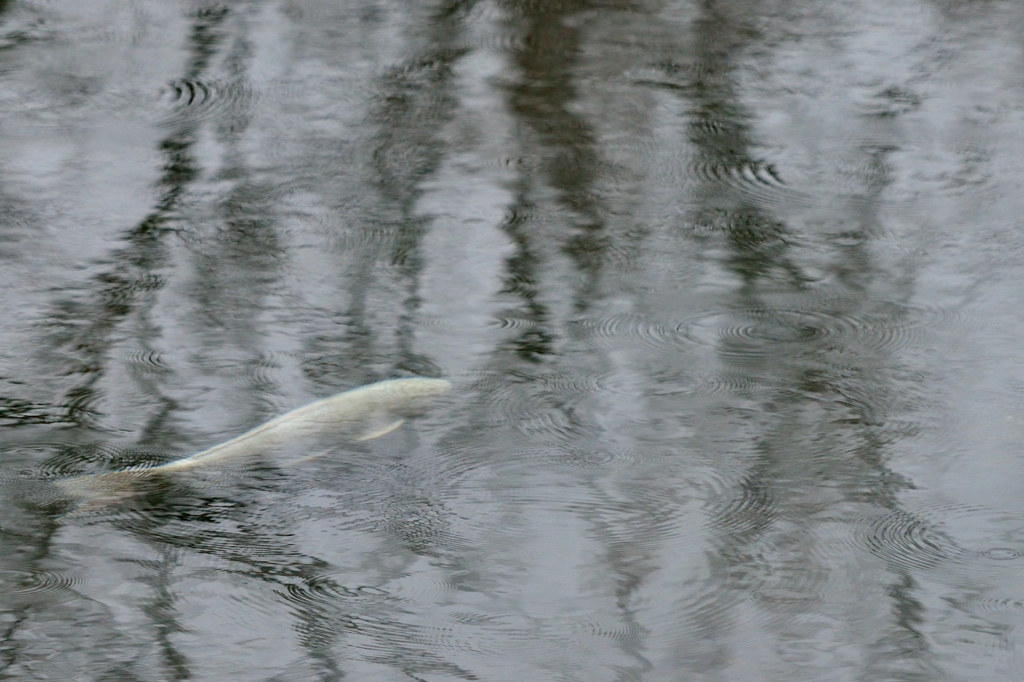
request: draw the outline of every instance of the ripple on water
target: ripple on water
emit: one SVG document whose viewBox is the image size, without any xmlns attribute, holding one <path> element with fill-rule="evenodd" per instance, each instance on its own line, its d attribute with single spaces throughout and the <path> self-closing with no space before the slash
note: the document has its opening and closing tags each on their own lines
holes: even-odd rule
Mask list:
<svg viewBox="0 0 1024 682">
<path fill-rule="evenodd" d="M 1009 624 L 1021 624 L 1024 619 L 1024 599 L 1013 596 L 972 596 L 953 601 L 955 606 L 966 612 L 989 621 L 1002 622 Z"/>
<path fill-rule="evenodd" d="M 434 556 L 442 553 L 472 551 L 472 545 L 464 539 L 458 527 L 463 520 L 438 500 L 425 498 L 413 499 L 392 494 L 392 500 L 385 497 L 371 502 L 372 506 L 365 529 L 385 534 L 416 554 Z"/>
<path fill-rule="evenodd" d="M 977 506 L 937 502 L 930 505 L 918 503 L 860 524 L 859 534 L 871 551 L 897 570 L 932 569 L 956 571 L 978 578 L 997 577 L 1022 570 L 1024 558 L 1024 512 L 1004 511 Z"/>
<path fill-rule="evenodd" d="M 802 307 L 793 307 L 764 305 L 704 311 L 674 323 L 655 323 L 633 313 L 622 313 L 596 318 L 579 318 L 573 322 L 579 338 L 600 347 L 624 341 L 633 341 L 661 351 L 696 346 L 723 348 L 738 360 L 758 348 L 769 349 L 781 343 L 833 346 L 838 349 L 849 347 L 872 351 L 889 352 L 923 344 L 930 333 L 966 330 L 974 325 L 971 319 L 961 307 L 883 305 L 868 311 L 855 310 L 864 304 L 849 300 L 832 300 L 824 299 Z"/>
<path fill-rule="evenodd" d="M 525 435 L 548 441 L 568 441 L 578 435 L 578 425 L 564 412 L 553 410 L 548 410 L 518 417 L 505 422 Z"/>
<path fill-rule="evenodd" d="M 7 595 L 15 594 L 24 595 L 43 595 L 73 591 L 83 580 L 82 576 L 72 573 L 61 571 L 40 569 L 28 571 L 5 569 L 0 569 L 0 592 Z"/>
<path fill-rule="evenodd" d="M 554 619 L 542 628 L 542 632 L 564 640 L 567 644 L 574 645 L 581 651 L 593 646 L 592 639 L 604 640 L 618 646 L 638 645 L 648 630 L 634 621 L 616 617 L 609 613 L 596 612 L 576 615 L 563 619 Z"/>
<path fill-rule="evenodd" d="M 176 128 L 188 123 L 230 121 L 250 112 L 259 98 L 259 92 L 247 82 L 182 78 L 171 81 L 158 90 L 142 88 L 130 83 L 64 75 L 46 82 L 46 87 L 38 87 L 21 93 L 24 111 L 44 113 L 59 111 L 61 117 L 44 119 L 58 121 L 62 125 L 80 112 L 93 116 L 98 112 L 112 117 L 141 116 L 149 120 L 155 117 L 163 127 Z"/>
<path fill-rule="evenodd" d="M 766 586 L 751 592 L 751 600 L 774 609 L 801 608 L 820 602 L 824 600 L 824 594 L 820 591 L 811 587 L 797 586 Z"/>
<path fill-rule="evenodd" d="M 182 78 L 170 82 L 161 90 L 159 100 L 167 117 L 166 124 L 173 127 L 185 121 L 217 121 L 228 120 L 251 110 L 259 96 L 257 92 L 249 83 L 238 81 L 209 81 L 192 78 Z"/>
<path fill-rule="evenodd" d="M 287 599 L 293 603 L 304 606 L 318 608 L 335 604 L 339 601 L 344 601 L 349 603 L 378 601 L 382 599 L 392 599 L 387 590 L 375 586 L 346 584 L 343 573 L 328 573 L 320 574 L 303 581 L 286 585 L 284 591 Z"/>
<path fill-rule="evenodd" d="M 520 52 L 528 47 L 527 33 L 512 26 L 496 17 L 487 22 L 482 22 L 477 29 L 467 32 L 459 42 L 469 48 L 502 53 L 513 53 Z"/>
<path fill-rule="evenodd" d="M 651 548 L 672 540 L 687 531 L 698 510 L 693 498 L 680 491 L 678 481 L 648 482 L 642 493 L 635 496 L 617 498 L 602 496 L 584 501 L 565 502 L 556 498 L 550 501 L 562 510 L 568 511 L 587 521 L 595 530 L 595 534 L 603 542 L 624 544 L 633 547 Z"/>
<path fill-rule="evenodd" d="M 287 365 L 292 354 L 276 352 L 265 352 L 253 357 L 249 358 L 233 367 L 228 375 L 243 378 L 253 387 L 259 387 L 262 391 L 272 394 L 279 390 L 279 384 L 274 375 Z"/>
<path fill-rule="evenodd" d="M 775 516 L 775 502 L 773 488 L 749 479 L 733 484 L 720 477 L 709 478 L 702 483 L 710 489 L 706 497 L 706 512 L 708 519 L 707 535 L 716 538 L 738 538 L 758 533 L 770 526 Z"/>
<path fill-rule="evenodd" d="M 525 434 L 540 437 L 549 436 L 559 443 L 577 437 L 588 427 L 582 416 L 590 412 L 577 408 L 590 398 L 623 396 L 631 399 L 637 392 L 628 382 L 613 374 L 577 368 L 563 369 L 513 377 L 499 372 L 477 372 L 473 384 L 479 397 L 478 403 L 487 408 L 484 420 L 491 426 L 503 425 Z"/>
<path fill-rule="evenodd" d="M 590 470 L 596 467 L 609 468 L 630 468 L 645 460 L 644 452 L 634 448 L 610 448 L 597 446 L 589 448 L 580 446 L 566 446 L 558 449 L 558 461 L 564 465 Z"/>
<path fill-rule="evenodd" d="M 53 479 L 81 473 L 85 471 L 110 471 L 132 467 L 144 467 L 158 465 L 167 461 L 166 455 L 139 447 L 112 443 L 92 443 L 70 447 L 65 443 L 56 443 L 51 446 L 57 453 L 44 461 L 32 473 L 43 479 Z"/>
<path fill-rule="evenodd" d="M 460 329 L 460 322 L 450 317 L 431 317 L 422 315 L 417 318 L 417 324 L 421 327 L 429 327 L 447 331 L 454 331 Z"/>
<path fill-rule="evenodd" d="M 672 325 L 661 325 L 652 322 L 639 315 L 630 313 L 615 313 L 607 316 L 580 318 L 571 321 L 576 337 L 600 347 L 605 347 L 620 340 L 634 341 L 658 350 L 670 349 L 685 339 L 677 339 Z"/>
<path fill-rule="evenodd" d="M 778 387 L 747 376 L 732 374 L 721 374 L 716 376 L 702 377 L 696 377 L 693 392 L 710 396 L 719 395 L 729 395 L 750 398 L 768 397 L 778 392 Z"/>
<path fill-rule="evenodd" d="M 862 529 L 862 539 L 869 549 L 894 570 L 901 572 L 935 568 L 951 561 L 964 552 L 953 540 L 928 520 L 910 512 L 898 509 L 865 524 Z"/>
<path fill-rule="evenodd" d="M 782 179 L 778 171 L 772 164 L 760 161 L 746 160 L 737 164 L 729 164 L 713 159 L 701 158 L 691 165 L 692 176 L 702 178 L 709 184 L 717 185 L 729 188 L 750 199 L 753 204 L 762 208 L 782 209 L 794 206 L 810 206 L 813 202 L 812 197 L 789 187 Z"/>
<path fill-rule="evenodd" d="M 535 321 L 519 317 L 496 317 L 491 321 L 491 325 L 501 330 L 525 330 L 534 328 L 538 325 Z"/>
<path fill-rule="evenodd" d="M 701 317 L 681 324 L 677 329 L 696 342 L 718 344 L 733 339 L 773 343 L 833 343 L 880 351 L 891 351 L 922 344 L 930 331 L 965 328 L 969 322 L 961 308 L 917 307 L 889 305 L 867 312 L 849 312 L 839 309 L 845 304 L 856 308 L 855 302 L 838 301 L 830 304 L 822 301 L 820 305 L 834 308 L 826 311 L 813 308 L 753 307 L 730 310 L 724 320 L 720 314 Z"/>
<path fill-rule="evenodd" d="M 131 369 L 149 373 L 165 374 L 171 372 L 172 369 L 165 359 L 165 355 L 162 351 L 155 349 L 148 349 L 123 353 L 121 357 L 121 362 Z"/>
<path fill-rule="evenodd" d="M 544 376 L 523 377 L 521 381 L 508 382 L 508 378 L 496 373 L 484 373 L 479 376 L 473 387 L 478 391 L 481 405 L 487 406 L 483 421 L 489 426 L 506 426 L 525 435 L 557 441 L 567 441 L 578 432 L 578 426 L 573 419 L 568 399 L 545 389 Z"/>
</svg>

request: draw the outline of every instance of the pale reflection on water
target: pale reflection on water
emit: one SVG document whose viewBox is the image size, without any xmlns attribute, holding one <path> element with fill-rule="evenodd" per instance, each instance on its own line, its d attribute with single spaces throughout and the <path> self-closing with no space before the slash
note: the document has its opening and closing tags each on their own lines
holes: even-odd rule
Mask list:
<svg viewBox="0 0 1024 682">
<path fill-rule="evenodd" d="M 0 0 L 0 444 L 0 671 L 9 679 L 158 680 L 998 680 L 1019 678 L 1024 602 L 1024 507 L 1018 446 L 1024 418 L 1021 203 L 1024 91 L 1019 82 L 1021 6 L 1006 2 L 837 3 L 504 1 L 403 3 L 297 0 L 206 3 Z M 339 439 L 328 456 L 282 470 L 268 460 L 157 480 L 143 494 L 107 508 L 75 512 L 54 479 L 168 461 L 205 448 L 315 399 L 386 377 L 445 377 L 454 392 L 394 432 L 364 443 Z"/>
</svg>

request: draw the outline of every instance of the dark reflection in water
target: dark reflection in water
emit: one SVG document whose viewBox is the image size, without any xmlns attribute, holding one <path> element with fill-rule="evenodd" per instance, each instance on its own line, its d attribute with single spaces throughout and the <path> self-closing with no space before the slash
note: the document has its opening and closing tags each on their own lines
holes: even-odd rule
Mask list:
<svg viewBox="0 0 1024 682">
<path fill-rule="evenodd" d="M 0 287 L 0 424 L 5 462 L 0 477 L 0 665 L 6 678 L 171 679 L 977 680 L 1017 679 L 1024 523 L 1017 452 L 1024 380 L 1019 354 L 1018 119 L 1022 95 L 1013 65 L 1022 12 L 1010 3 L 770 6 L 745 2 L 429 2 L 44 3 L 0 0 Z M 384 378 L 445 376 L 457 390 L 393 432 L 368 442 L 329 441 L 327 454 L 284 469 L 265 459 L 159 479 L 117 505 L 79 510 L 51 482 L 64 476 L 163 462 L 221 441 L 313 399 Z"/>
<path fill-rule="evenodd" d="M 678 645 L 680 667 L 703 673 L 726 666 L 737 657 L 730 640 L 740 602 L 752 597 L 790 649 L 813 650 L 824 624 L 808 617 L 819 613 L 836 568 L 821 541 L 827 536 L 818 526 L 854 526 L 867 515 L 897 508 L 901 482 L 886 465 L 885 445 L 873 434 L 876 427 L 889 421 L 904 388 L 890 381 L 894 359 L 887 349 L 865 348 L 857 335 L 837 334 L 836 321 L 870 319 L 879 294 L 905 300 L 905 292 L 872 286 L 876 269 L 863 246 L 878 229 L 877 210 L 885 172 L 860 195 L 861 209 L 849 217 L 842 238 L 850 243 L 825 249 L 837 272 L 832 282 L 816 282 L 804 273 L 794 253 L 798 239 L 783 220 L 736 188 L 716 181 L 719 175 L 741 177 L 744 169 L 771 167 L 753 153 L 749 116 L 737 99 L 733 59 L 756 35 L 734 8 L 707 6 L 692 25 L 694 55 L 688 71 L 673 61 L 661 67 L 691 113 L 687 127 L 699 166 L 715 169 L 714 181 L 697 184 L 693 222 L 710 228 L 710 235 L 701 239 L 702 246 L 712 247 L 720 234 L 724 246 L 721 264 L 735 273 L 739 286 L 728 305 L 730 322 L 744 332 L 723 337 L 719 349 L 724 369 L 768 388 L 754 419 L 750 458 L 723 506 L 709 520 L 718 537 L 711 555 L 711 582 L 705 589 L 692 626 L 696 640 L 687 637 Z M 866 669 L 881 679 L 892 679 L 891 664 L 916 669 L 930 680 L 937 674 L 916 624 L 913 576 L 901 570 L 897 585 L 887 592 L 899 617 L 866 647 Z M 899 324 L 898 316 L 885 316 L 890 324 Z M 856 556 L 856 545 L 846 550 Z"/>
</svg>

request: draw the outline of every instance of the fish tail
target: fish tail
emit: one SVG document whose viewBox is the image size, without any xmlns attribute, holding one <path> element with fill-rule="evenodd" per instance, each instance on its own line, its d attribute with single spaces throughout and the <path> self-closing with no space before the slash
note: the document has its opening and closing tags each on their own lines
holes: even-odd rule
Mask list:
<svg viewBox="0 0 1024 682">
<path fill-rule="evenodd" d="M 79 502 L 78 511 L 85 511 L 102 507 L 129 499 L 139 493 L 139 484 L 150 479 L 156 471 L 152 469 L 130 469 L 121 471 L 75 476 L 55 483 L 66 494 Z"/>
</svg>

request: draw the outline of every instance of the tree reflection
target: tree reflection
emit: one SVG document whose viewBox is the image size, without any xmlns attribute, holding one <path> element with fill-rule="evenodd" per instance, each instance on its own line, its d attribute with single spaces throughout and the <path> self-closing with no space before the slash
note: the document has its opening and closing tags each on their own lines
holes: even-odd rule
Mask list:
<svg viewBox="0 0 1024 682">
<path fill-rule="evenodd" d="M 823 532 L 815 518 L 828 510 L 832 522 L 841 517 L 853 533 L 866 516 L 878 516 L 898 507 L 897 494 L 904 484 L 886 465 L 885 447 L 875 429 L 904 406 L 892 399 L 904 388 L 885 378 L 885 367 L 898 366 L 900 359 L 853 336 L 840 335 L 831 327 L 848 318 L 878 324 L 877 288 L 886 284 L 874 273 L 867 247 L 876 224 L 872 211 L 860 209 L 849 245 L 830 247 L 839 286 L 826 294 L 803 274 L 794 246 L 800 239 L 736 185 L 710 181 L 699 187 L 694 222 L 711 226 L 707 233 L 720 235 L 728 250 L 720 262 L 743 282 L 730 305 L 737 328 L 750 331 L 721 340 L 720 356 L 726 368 L 774 388 L 762 405 L 754 455 L 731 501 L 710 519 L 718 539 L 710 556 L 712 576 L 701 604 L 688 615 L 701 639 L 680 641 L 679 664 L 697 673 L 726 667 L 736 653 L 728 651 L 729 633 L 738 626 L 732 615 L 739 601 L 753 595 L 786 640 L 816 637 L 800 623 L 799 613 L 815 611 L 817 593 L 837 568 L 821 556 Z M 671 63 L 662 66 L 666 84 L 689 106 L 687 130 L 701 166 L 722 171 L 722 177 L 767 164 L 747 151 L 754 147 L 734 75 L 736 56 L 757 42 L 743 15 L 743 5 L 707 1 L 690 29 L 692 61 L 685 69 Z M 914 633 L 912 621 L 902 617 L 885 627 L 887 643 L 871 648 L 879 651 L 901 649 L 901 656 L 916 658 L 927 669 L 927 646 L 908 650 L 896 643 Z M 903 573 L 889 595 L 904 613 L 913 579 Z M 877 206 L 884 176 L 877 176 L 861 198 L 861 206 Z M 798 318 L 776 301 L 795 301 L 805 313 Z M 910 293 L 899 283 L 888 294 L 902 300 Z M 851 502 L 865 505 L 845 512 Z M 884 314 L 885 325 L 897 322 Z"/>
<path fill-rule="evenodd" d="M 148 320 L 148 310 L 154 305 L 156 292 L 164 286 L 161 270 L 167 259 L 166 235 L 175 229 L 175 215 L 186 189 L 197 177 L 198 169 L 190 152 L 195 140 L 195 128 L 188 120 L 174 123 L 174 132 L 159 143 L 164 165 L 157 185 L 160 191 L 155 208 L 123 236 L 124 245 L 109 257 L 109 267 L 93 278 L 84 301 L 68 298 L 57 302 L 49 323 L 51 330 L 51 345 L 58 354 L 55 358 L 65 366 L 64 374 L 78 379 L 66 392 L 63 404 L 69 420 L 82 426 L 95 425 L 97 416 L 97 385 L 106 372 L 119 327 L 133 315 L 137 317 L 139 343 L 147 347 L 154 341 L 155 327 Z M 199 10 L 195 15 L 189 41 L 191 58 L 185 70 L 187 78 L 196 78 L 202 74 L 222 37 L 220 28 L 227 15 L 227 8 Z M 153 398 L 164 406 L 152 419 L 159 424 L 174 406 L 172 399 L 156 394 Z M 157 390 L 152 384 L 147 388 Z"/>
<path fill-rule="evenodd" d="M 150 320 L 157 293 L 165 284 L 163 271 L 168 259 L 167 235 L 176 231 L 177 213 L 188 188 L 198 177 L 199 169 L 192 155 L 197 133 L 194 123 L 186 119 L 172 122 L 172 133 L 160 142 L 159 149 L 163 158 L 162 172 L 157 184 L 159 192 L 154 209 L 123 235 L 123 245 L 108 256 L 107 265 L 88 285 L 83 299 L 66 298 L 58 300 L 48 322 L 53 361 L 64 366 L 63 374 L 77 380 L 66 392 L 62 404 L 67 420 L 83 428 L 100 427 L 98 403 L 102 398 L 97 386 L 108 370 L 108 364 L 114 360 L 111 351 L 122 342 L 122 328 L 130 323 L 132 328 L 128 336 L 148 352 L 159 337 L 159 328 Z M 201 78 L 224 37 L 222 27 L 228 14 L 227 8 L 199 9 L 194 13 L 189 41 L 189 61 L 185 68 L 186 79 Z M 168 635 L 181 629 L 174 619 L 165 582 L 158 579 L 154 584 L 160 595 L 152 603 L 149 614 L 154 620 L 164 662 L 175 679 L 187 679 L 190 675 L 187 657 L 175 648 Z M 163 394 L 159 379 L 138 375 L 137 379 L 157 407 L 141 430 L 141 443 L 164 442 L 170 428 L 168 419 L 177 406 L 173 399 Z"/>
</svg>

